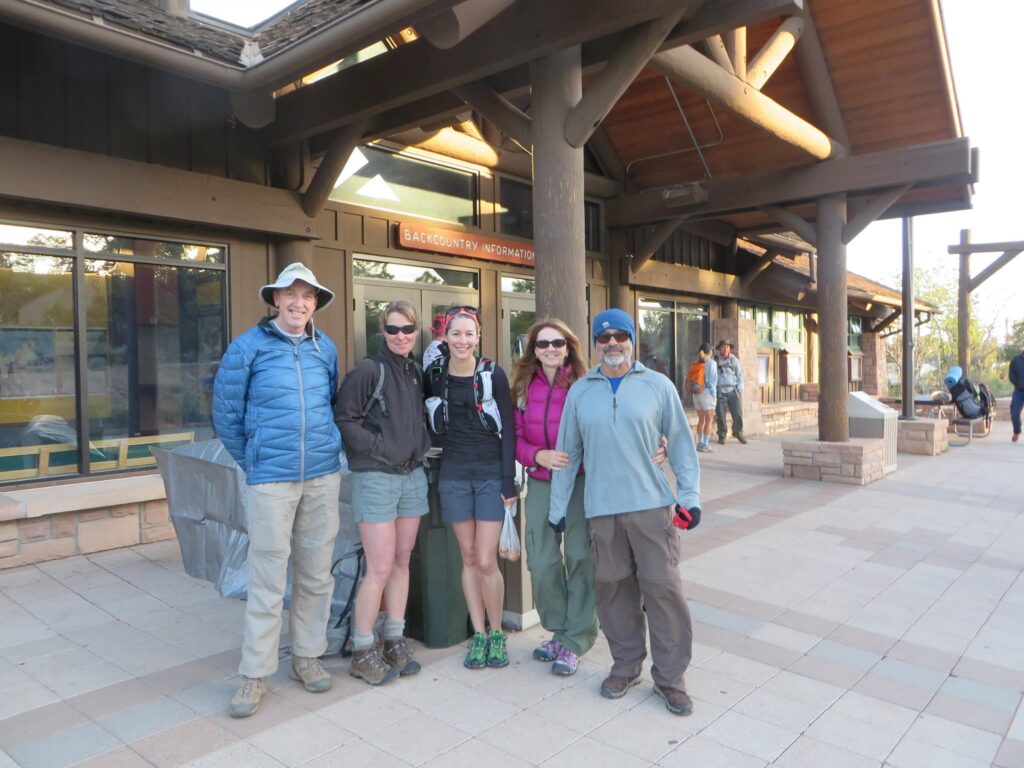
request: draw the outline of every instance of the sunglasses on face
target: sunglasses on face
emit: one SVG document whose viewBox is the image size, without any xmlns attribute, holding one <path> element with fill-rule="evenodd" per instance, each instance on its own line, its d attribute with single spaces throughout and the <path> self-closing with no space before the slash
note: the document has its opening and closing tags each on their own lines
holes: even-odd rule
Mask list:
<svg viewBox="0 0 1024 768">
<path fill-rule="evenodd" d="M 595 336 L 596 343 L 607 344 L 613 339 L 618 343 L 623 343 L 630 339 L 630 334 L 625 331 L 603 331 Z"/>
<path fill-rule="evenodd" d="M 401 326 L 388 324 L 384 326 L 385 333 L 392 336 L 396 335 L 400 333 L 408 335 L 416 332 L 417 328 L 416 324 L 406 324 Z"/>
<path fill-rule="evenodd" d="M 535 347 L 542 350 L 552 346 L 556 349 L 560 349 L 565 347 L 567 343 L 566 339 L 558 338 L 560 339 L 546 340 L 537 340 L 535 343 Z"/>
</svg>

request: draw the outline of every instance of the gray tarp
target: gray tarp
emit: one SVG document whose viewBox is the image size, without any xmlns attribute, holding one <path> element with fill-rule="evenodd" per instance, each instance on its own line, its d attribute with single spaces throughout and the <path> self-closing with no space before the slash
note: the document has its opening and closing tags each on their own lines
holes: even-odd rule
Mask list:
<svg viewBox="0 0 1024 768">
<path fill-rule="evenodd" d="M 170 451 L 152 449 L 164 482 L 170 516 L 177 535 L 186 572 L 191 576 L 214 583 L 222 597 L 245 598 L 248 578 L 247 557 L 248 547 L 245 475 L 218 439 L 185 445 Z M 337 653 L 348 634 L 348 618 L 346 611 L 361 566 L 359 534 L 351 513 L 351 485 L 346 458 L 342 453 L 342 474 L 339 504 L 340 526 L 333 556 L 335 587 L 328 633 L 329 653 Z"/>
</svg>

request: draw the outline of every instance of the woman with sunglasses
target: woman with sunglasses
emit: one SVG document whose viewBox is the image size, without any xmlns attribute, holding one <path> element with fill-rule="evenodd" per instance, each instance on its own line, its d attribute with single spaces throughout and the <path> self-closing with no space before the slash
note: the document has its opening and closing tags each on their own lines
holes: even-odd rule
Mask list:
<svg viewBox="0 0 1024 768">
<path fill-rule="evenodd" d="M 561 537 L 548 526 L 551 473 L 567 466 L 568 455 L 555 449 L 563 406 L 569 387 L 587 372 L 579 340 L 561 320 L 550 318 L 535 322 L 528 331 L 524 353 L 516 365 L 513 382 L 513 391 L 516 403 L 516 456 L 530 477 L 525 507 L 525 542 L 534 600 L 542 624 L 553 636 L 533 651 L 534 659 L 552 663 L 552 673 L 565 676 L 574 674 L 581 658 L 594 644 L 597 634 L 594 588 L 594 570 L 589 558 L 589 548 L 583 504 L 583 473 L 578 474 L 567 514 L 563 556 Z"/>
<path fill-rule="evenodd" d="M 504 590 L 503 578 L 497 564 L 498 542 L 504 518 L 504 506 L 517 503 L 515 484 L 515 427 L 508 378 L 502 369 L 494 365 L 489 374 L 493 403 L 483 403 L 482 381 L 475 352 L 480 342 L 480 322 L 476 307 L 452 307 L 448 312 L 444 338 L 450 354 L 434 362 L 427 372 L 425 390 L 439 405 L 429 420 L 443 450 L 440 461 L 438 489 L 444 522 L 452 525 L 462 556 L 461 581 L 474 633 L 464 663 L 467 668 L 504 667 L 509 663 L 505 635 L 501 630 Z M 494 405 L 500 420 L 500 429 L 491 414 Z"/>
<path fill-rule="evenodd" d="M 430 447 L 430 437 L 423 419 L 422 370 L 412 354 L 419 332 L 418 312 L 409 301 L 391 301 L 380 315 L 379 325 L 385 344 L 377 353 L 359 362 L 341 382 L 334 413 L 345 445 L 352 476 L 352 507 L 366 557 L 366 573 L 357 590 L 354 617 L 353 652 L 350 674 L 376 686 L 421 670 L 404 636 L 406 606 L 409 589 L 409 564 L 421 517 L 428 512 L 425 454 Z M 383 628 L 383 647 L 375 642 L 374 629 L 383 595 L 388 613 Z"/>
</svg>

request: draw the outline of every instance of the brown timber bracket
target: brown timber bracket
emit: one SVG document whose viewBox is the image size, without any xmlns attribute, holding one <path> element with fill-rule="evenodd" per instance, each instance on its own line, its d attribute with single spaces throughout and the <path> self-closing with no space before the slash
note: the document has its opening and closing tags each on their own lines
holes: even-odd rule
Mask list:
<svg viewBox="0 0 1024 768">
<path fill-rule="evenodd" d="M 630 263 L 630 271 L 635 274 L 653 257 L 656 252 L 669 238 L 685 220 L 685 216 L 680 216 L 663 222 L 657 229 L 645 242 L 643 247 L 637 255 Z"/>
<path fill-rule="evenodd" d="M 774 260 L 779 253 L 773 250 L 768 250 L 749 268 L 740 276 L 740 284 L 742 288 L 747 288 L 770 267 Z"/>
<path fill-rule="evenodd" d="M 842 233 L 843 244 L 848 244 L 868 226 L 880 217 L 908 191 L 912 188 L 914 184 L 904 184 L 884 191 L 870 199 L 866 204 L 844 227 Z"/>
<path fill-rule="evenodd" d="M 894 311 L 871 326 L 870 325 L 869 331 L 873 333 L 879 333 L 883 331 L 891 325 L 902 315 L 902 308 L 896 308 Z"/>
<path fill-rule="evenodd" d="M 314 218 L 320 213 L 349 157 L 360 141 L 367 124 L 364 119 L 338 129 L 331 138 L 329 147 L 306 191 L 302 196 L 302 208 L 308 217 Z"/>
<path fill-rule="evenodd" d="M 772 205 L 760 206 L 760 210 L 776 219 L 812 246 L 816 245 L 817 239 L 817 231 L 815 226 L 784 206 Z"/>
<path fill-rule="evenodd" d="M 1024 250 L 1024 240 L 1015 242 L 1003 242 L 976 244 L 961 244 L 949 246 L 947 251 L 951 254 L 959 254 L 963 255 L 975 253 L 988 253 L 1002 251 L 1004 252 L 987 267 L 974 277 L 969 279 L 969 291 L 973 292 L 985 281 Z"/>
<path fill-rule="evenodd" d="M 454 87 L 451 92 L 494 124 L 506 135 L 524 149 L 529 150 L 532 143 L 531 119 L 510 101 L 490 88 L 484 81 L 477 81 Z"/>
</svg>

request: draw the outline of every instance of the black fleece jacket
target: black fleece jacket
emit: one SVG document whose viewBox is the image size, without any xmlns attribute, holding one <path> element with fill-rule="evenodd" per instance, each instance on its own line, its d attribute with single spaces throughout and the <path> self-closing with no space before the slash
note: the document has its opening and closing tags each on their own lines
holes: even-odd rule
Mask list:
<svg viewBox="0 0 1024 768">
<path fill-rule="evenodd" d="M 1024 392 L 1024 352 L 1017 354 L 1010 362 L 1009 367 L 1009 379 L 1016 389 Z"/>
<path fill-rule="evenodd" d="M 431 444 L 424 418 L 422 374 L 420 366 L 414 358 L 397 356 L 385 346 L 378 353 L 359 362 L 345 377 L 340 387 L 335 407 L 335 420 L 343 438 L 350 469 L 354 471 L 378 471 L 396 474 L 405 474 L 424 464 L 424 457 Z M 380 375 L 379 362 L 384 364 L 385 378 L 383 393 L 388 415 L 383 417 L 378 404 L 374 404 L 367 416 L 362 418 L 361 413 L 374 391 Z"/>
</svg>

